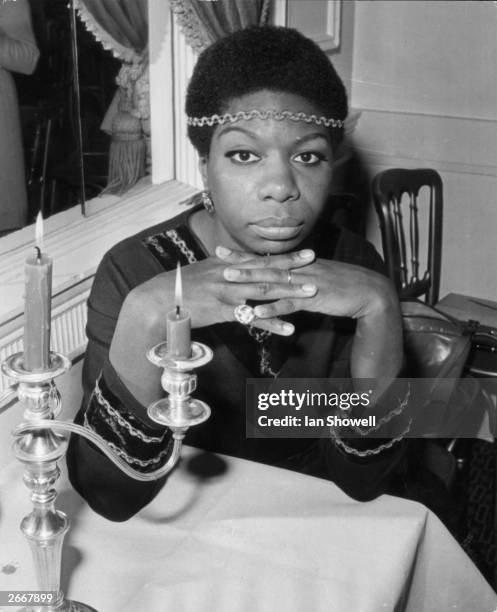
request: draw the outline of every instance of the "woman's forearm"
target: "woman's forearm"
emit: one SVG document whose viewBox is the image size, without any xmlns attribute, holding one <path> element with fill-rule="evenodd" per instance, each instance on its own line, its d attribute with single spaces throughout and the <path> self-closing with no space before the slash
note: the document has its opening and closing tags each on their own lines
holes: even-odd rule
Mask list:
<svg viewBox="0 0 497 612">
<path fill-rule="evenodd" d="M 160 383 L 161 369 L 148 361 L 146 354 L 149 349 L 166 339 L 166 316 L 152 316 L 153 309 L 147 309 L 141 298 L 132 292 L 126 299 L 121 310 L 112 341 L 109 353 L 110 362 L 121 380 L 138 402 L 146 406 L 163 395 Z"/>
<path fill-rule="evenodd" d="M 370 312 L 358 319 L 351 355 L 351 374 L 354 379 L 367 378 L 387 381 L 398 376 L 403 364 L 403 345 L 402 322 L 397 297 L 388 293 Z"/>
</svg>

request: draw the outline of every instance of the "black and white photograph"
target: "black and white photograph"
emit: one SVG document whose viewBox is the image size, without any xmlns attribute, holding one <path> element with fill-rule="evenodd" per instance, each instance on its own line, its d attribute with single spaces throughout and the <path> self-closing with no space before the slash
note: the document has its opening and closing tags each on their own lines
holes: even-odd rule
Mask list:
<svg viewBox="0 0 497 612">
<path fill-rule="evenodd" d="M 0 0 L 0 611 L 47 612 L 326 612 L 497 612 L 497 48 L 497 0 Z"/>
</svg>

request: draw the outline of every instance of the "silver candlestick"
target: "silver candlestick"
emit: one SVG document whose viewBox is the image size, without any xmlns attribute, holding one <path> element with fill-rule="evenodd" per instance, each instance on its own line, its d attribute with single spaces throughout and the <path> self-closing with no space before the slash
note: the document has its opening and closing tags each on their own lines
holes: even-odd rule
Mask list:
<svg viewBox="0 0 497 612">
<path fill-rule="evenodd" d="M 193 342 L 190 358 L 176 358 L 168 353 L 166 343 L 158 344 L 146 354 L 150 361 L 163 369 L 161 383 L 168 396 L 152 404 L 148 409 L 148 414 L 153 421 L 171 429 L 173 436 L 173 449 L 167 462 L 159 469 L 149 473 L 143 473 L 133 469 L 126 463 L 93 431 L 79 425 L 56 420 L 62 404 L 60 396 L 53 379 L 66 372 L 71 366 L 70 360 L 55 352 L 50 352 L 50 365 L 46 370 L 35 372 L 25 370 L 23 354 L 18 353 L 6 359 L 2 364 L 3 373 L 18 384 L 17 393 L 19 401 L 24 405 L 23 422 L 14 429 L 14 454 L 25 466 L 24 481 L 30 490 L 33 509 L 21 522 L 21 529 L 29 543 L 33 555 L 39 590 L 50 593 L 42 607 L 35 606 L 23 608 L 24 612 L 97 612 L 88 605 L 66 599 L 60 587 L 60 576 L 63 539 L 69 528 L 69 520 L 65 513 L 55 509 L 56 490 L 55 484 L 60 475 L 58 461 L 64 457 L 68 444 L 68 432 L 80 435 L 92 442 L 117 466 L 130 477 L 142 481 L 150 481 L 158 479 L 170 472 L 177 463 L 181 453 L 182 441 L 188 428 L 204 421 L 210 417 L 209 405 L 190 396 L 196 390 L 197 376 L 192 370 L 209 362 L 213 355 L 211 349 L 205 345 Z"/>
</svg>

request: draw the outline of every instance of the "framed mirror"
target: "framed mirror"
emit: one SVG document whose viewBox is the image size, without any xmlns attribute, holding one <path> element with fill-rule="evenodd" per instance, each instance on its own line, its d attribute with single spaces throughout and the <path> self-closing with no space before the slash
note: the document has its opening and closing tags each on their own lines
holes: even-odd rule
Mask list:
<svg viewBox="0 0 497 612">
<path fill-rule="evenodd" d="M 2 156 L 0 171 L 0 184 L 10 182 L 12 186 L 12 200 L 2 203 L 2 207 L 9 208 L 2 216 L 0 231 L 2 235 L 31 224 L 40 210 L 45 218 L 62 206 L 66 208 L 80 203 L 81 197 L 77 189 L 69 195 L 57 189 L 56 175 L 62 171 L 63 162 L 69 172 L 77 176 L 81 163 L 80 144 L 78 140 L 79 119 L 75 94 L 74 59 L 73 55 L 71 14 L 65 2 L 60 0 L 21 0 L 0 3 L 0 22 L 9 56 L 3 58 L 10 71 L 14 92 L 9 111 L 9 125 L 5 121 L 0 126 L 0 136 L 8 141 L 9 148 L 15 152 L 10 161 L 16 166 L 9 168 L 5 152 Z M 16 140 L 8 134 L 14 124 L 18 131 Z"/>
<path fill-rule="evenodd" d="M 5 149 L 1 154 L 0 191 L 10 195 L 0 198 L 0 237 L 32 223 L 40 210 L 45 218 L 76 206 L 85 211 L 85 201 L 96 196 L 106 187 L 111 134 L 101 126 L 118 87 L 114 81 L 122 63 L 101 45 L 76 15 L 72 0 L 8 0 L 0 3 L 0 28 L 8 44 L 8 56 L 0 58 L 0 73 L 3 95 L 9 105 L 0 124 L 0 138 Z"/>
</svg>

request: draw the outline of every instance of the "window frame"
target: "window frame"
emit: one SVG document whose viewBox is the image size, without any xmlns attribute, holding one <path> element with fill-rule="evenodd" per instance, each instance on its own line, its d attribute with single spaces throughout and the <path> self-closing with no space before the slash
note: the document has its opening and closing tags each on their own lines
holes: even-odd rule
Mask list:
<svg viewBox="0 0 497 612">
<path fill-rule="evenodd" d="M 131 227 L 124 212 L 126 202 L 133 201 L 139 207 L 143 201 L 145 219 L 148 211 L 154 216 L 155 207 L 147 195 L 154 186 L 170 182 L 173 189 L 175 180 L 175 123 L 174 98 L 173 25 L 168 3 L 158 0 L 148 0 L 149 18 L 150 82 L 152 152 L 152 175 L 141 180 L 139 184 L 121 197 L 109 195 L 86 201 L 86 216 L 82 215 L 81 207 L 77 206 L 47 218 L 44 223 L 44 242 L 47 252 L 54 258 L 54 262 L 64 262 L 63 268 L 71 270 L 70 276 L 55 275 L 53 284 L 54 296 L 67 291 L 69 287 L 93 276 L 101 255 L 98 251 L 88 252 L 88 256 L 82 259 L 74 247 L 74 241 L 82 245 L 94 230 L 94 216 L 99 215 L 108 219 L 109 211 L 115 212 L 104 246 L 139 230 L 135 225 Z M 0 239 L 0 285 L 7 296 L 0 308 L 0 347 L 5 334 L 1 332 L 7 324 L 10 330 L 15 318 L 22 324 L 23 304 L 23 262 L 34 242 L 34 223 L 10 234 Z M 164 208 L 164 218 L 168 217 L 168 210 Z"/>
</svg>

